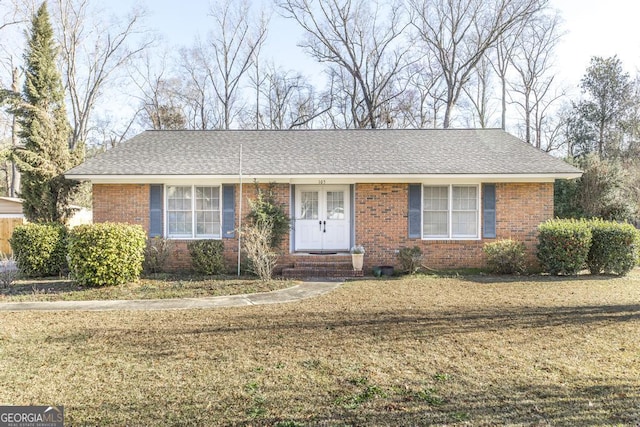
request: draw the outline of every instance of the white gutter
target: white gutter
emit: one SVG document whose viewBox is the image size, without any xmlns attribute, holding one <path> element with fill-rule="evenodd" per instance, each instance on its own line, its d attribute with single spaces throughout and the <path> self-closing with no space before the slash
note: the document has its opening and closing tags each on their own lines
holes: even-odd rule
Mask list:
<svg viewBox="0 0 640 427">
<path fill-rule="evenodd" d="M 334 175 L 328 174 L 282 175 L 244 175 L 243 178 L 265 182 L 296 183 L 313 183 L 318 180 L 323 180 L 327 183 L 390 183 L 415 182 L 436 180 L 441 181 L 471 181 L 494 182 L 551 182 L 557 179 L 572 179 L 582 177 L 582 172 L 563 172 L 559 173 L 507 174 L 375 174 L 339 174 Z M 210 181 L 231 182 L 238 175 L 65 175 L 66 178 L 81 181 L 90 181 L 97 184 L 140 184 L 194 182 L 201 181 L 212 182 Z"/>
</svg>

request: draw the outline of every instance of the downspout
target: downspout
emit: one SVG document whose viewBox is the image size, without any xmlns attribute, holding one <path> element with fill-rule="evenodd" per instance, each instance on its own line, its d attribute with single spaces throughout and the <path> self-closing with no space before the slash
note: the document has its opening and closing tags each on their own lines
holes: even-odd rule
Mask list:
<svg viewBox="0 0 640 427">
<path fill-rule="evenodd" d="M 238 213 L 239 211 L 238 230 L 238 244 L 237 267 L 237 275 L 240 276 L 241 274 L 241 239 L 242 216 L 243 194 L 242 166 L 243 147 L 241 142 L 239 153 L 239 206 Z"/>
</svg>

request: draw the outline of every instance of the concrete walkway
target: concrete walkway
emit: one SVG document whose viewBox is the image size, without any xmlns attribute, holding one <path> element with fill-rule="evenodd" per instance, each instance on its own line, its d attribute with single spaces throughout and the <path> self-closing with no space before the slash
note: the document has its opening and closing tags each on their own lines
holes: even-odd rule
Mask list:
<svg viewBox="0 0 640 427">
<path fill-rule="evenodd" d="M 343 282 L 305 282 L 299 285 L 284 289 L 261 293 L 226 296 L 195 298 L 138 300 L 111 300 L 77 301 L 25 302 L 0 303 L 0 311 L 103 311 L 126 310 L 163 310 L 205 308 L 236 307 L 253 305 L 274 304 L 292 302 L 318 296 L 331 291 L 340 286 Z"/>
</svg>

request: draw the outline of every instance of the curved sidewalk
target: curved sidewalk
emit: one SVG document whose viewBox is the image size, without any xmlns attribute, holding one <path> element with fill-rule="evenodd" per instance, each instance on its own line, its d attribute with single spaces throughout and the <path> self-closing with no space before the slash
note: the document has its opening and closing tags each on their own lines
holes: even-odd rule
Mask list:
<svg viewBox="0 0 640 427">
<path fill-rule="evenodd" d="M 287 303 L 314 297 L 330 292 L 340 286 L 343 282 L 305 282 L 298 285 L 284 289 L 261 293 L 197 298 L 134 300 L 111 300 L 77 301 L 25 302 L 0 303 L 0 311 L 103 311 L 126 310 L 163 310 L 204 308 L 237 307 L 255 305 Z"/>
</svg>

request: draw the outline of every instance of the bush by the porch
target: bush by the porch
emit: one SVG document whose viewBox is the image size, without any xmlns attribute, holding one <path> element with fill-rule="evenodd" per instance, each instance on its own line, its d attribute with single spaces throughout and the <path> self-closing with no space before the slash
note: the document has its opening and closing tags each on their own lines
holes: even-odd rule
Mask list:
<svg viewBox="0 0 640 427">
<path fill-rule="evenodd" d="M 635 227 L 630 224 L 595 219 L 588 222 L 593 236 L 587 260 L 587 264 L 591 274 L 601 274 L 601 273 L 622 275 L 626 274 L 637 264 L 638 258 L 638 245 L 640 242 L 640 233 Z"/>
<path fill-rule="evenodd" d="M 142 270 L 146 240 L 146 235 L 141 226 L 116 223 L 100 223 L 89 225 L 81 225 L 69 231 L 68 246 L 68 253 L 69 265 L 73 279 L 80 284 L 88 286 L 105 286 L 125 284 L 139 279 Z"/>
<path fill-rule="evenodd" d="M 42 224 L 30 223 L 16 227 L 9 241 L 20 273 L 26 277 L 43 277 L 60 275 L 68 269 L 66 258 L 66 247 L 67 231 L 66 227 L 60 224 Z"/>
</svg>

